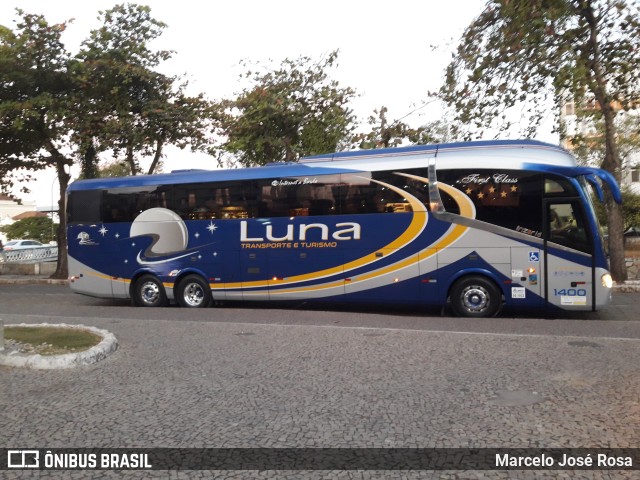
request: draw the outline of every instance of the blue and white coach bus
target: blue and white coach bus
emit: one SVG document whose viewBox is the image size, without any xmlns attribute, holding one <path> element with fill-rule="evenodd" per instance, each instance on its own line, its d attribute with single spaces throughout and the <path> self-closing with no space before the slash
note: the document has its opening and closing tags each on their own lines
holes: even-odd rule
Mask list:
<svg viewBox="0 0 640 480">
<path fill-rule="evenodd" d="M 593 207 L 592 196 L 602 198 L 602 184 L 620 201 L 620 191 L 612 175 L 600 169 L 577 166 L 573 157 L 560 147 L 535 141 L 487 141 L 337 153 L 304 158 L 298 163 L 283 163 L 254 168 L 208 171 L 179 171 L 167 174 L 76 181 L 69 186 L 67 198 L 69 269 L 73 291 L 97 297 L 131 298 L 139 306 L 162 306 L 173 300 L 183 307 L 206 307 L 224 300 L 290 300 L 441 305 L 449 303 L 457 316 L 492 317 L 504 306 L 516 308 L 553 307 L 570 310 L 594 310 L 609 303 L 612 284 L 603 240 Z"/>
</svg>

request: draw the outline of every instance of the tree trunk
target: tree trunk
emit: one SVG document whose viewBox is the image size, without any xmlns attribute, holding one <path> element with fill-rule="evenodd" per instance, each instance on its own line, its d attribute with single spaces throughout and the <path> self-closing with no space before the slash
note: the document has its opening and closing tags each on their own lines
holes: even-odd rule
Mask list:
<svg viewBox="0 0 640 480">
<path fill-rule="evenodd" d="M 155 155 L 154 153 L 154 158 L 152 162 L 148 171 L 149 176 L 150 175 L 154 173 L 162 155 L 162 151 L 164 143 L 164 136 L 161 136 L 157 141 Z"/>
<path fill-rule="evenodd" d="M 614 201 L 611 195 L 609 194 L 605 205 L 607 210 L 608 218 L 609 247 L 610 261 L 610 269 L 612 277 L 616 282 L 623 282 L 627 280 L 627 274 L 625 258 L 623 230 L 624 232 L 624 220 L 622 212 L 622 207 Z"/>
<path fill-rule="evenodd" d="M 590 87 L 601 109 L 605 124 L 605 157 L 601 167 L 613 174 L 617 182 L 620 183 L 621 177 L 621 162 L 617 151 L 616 138 L 615 112 L 611 97 L 607 91 L 607 81 L 601 61 L 601 53 L 598 41 L 598 20 L 591 2 L 586 2 L 581 9 L 581 13 L 589 26 L 590 35 L 589 39 L 590 53 L 587 63 L 590 72 L 589 79 Z M 627 277 L 624 249 L 624 225 L 622 209 L 621 205 L 616 204 L 609 192 L 607 196 L 606 207 L 609 218 L 608 224 L 610 263 L 611 275 L 616 282 L 626 281 Z"/>
<path fill-rule="evenodd" d="M 606 199 L 606 208 L 608 215 L 608 224 L 610 264 L 611 275 L 616 282 L 623 282 L 627 280 L 627 276 L 624 246 L 624 219 L 621 205 L 616 203 L 609 193 Z M 617 150 L 617 146 L 615 140 L 615 122 L 614 124 L 615 113 L 610 102 L 605 107 L 601 102 L 605 123 L 605 140 L 606 144 L 605 153 L 605 158 L 602 165 L 602 168 L 612 173 L 619 184 L 621 177 L 621 164 Z"/>
<path fill-rule="evenodd" d="M 88 140 L 83 146 L 83 151 L 81 171 L 82 178 L 88 179 L 97 178 L 99 177 L 99 174 L 97 162 L 97 153 L 95 148 L 93 144 L 93 140 Z"/>
<path fill-rule="evenodd" d="M 133 148 L 129 145 L 128 147 L 127 145 L 126 156 L 126 160 L 131 170 L 131 175 L 137 175 L 138 171 L 136 163 L 134 157 L 133 152 Z"/>
<path fill-rule="evenodd" d="M 50 278 L 59 279 L 67 279 L 69 274 L 68 269 L 67 244 L 66 229 L 67 223 L 65 203 L 66 203 L 66 190 L 70 179 L 70 175 L 66 173 L 64 166 L 68 163 L 64 157 L 58 154 L 56 162 L 56 170 L 59 183 L 59 198 L 58 205 L 59 225 L 56 234 L 58 249 L 57 268 Z"/>
</svg>

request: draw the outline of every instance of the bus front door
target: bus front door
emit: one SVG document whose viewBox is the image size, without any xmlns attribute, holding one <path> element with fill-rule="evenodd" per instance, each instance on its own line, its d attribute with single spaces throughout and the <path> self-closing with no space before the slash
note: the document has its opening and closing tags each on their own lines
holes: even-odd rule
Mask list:
<svg viewBox="0 0 640 480">
<path fill-rule="evenodd" d="M 593 243 L 586 228 L 581 206 L 577 198 L 545 201 L 545 294 L 548 303 L 566 310 L 589 310 L 594 308 L 593 253 Z"/>
</svg>

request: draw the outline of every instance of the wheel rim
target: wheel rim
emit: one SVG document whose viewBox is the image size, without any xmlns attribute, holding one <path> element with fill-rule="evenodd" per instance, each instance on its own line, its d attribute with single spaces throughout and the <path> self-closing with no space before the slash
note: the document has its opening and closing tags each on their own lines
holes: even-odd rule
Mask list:
<svg viewBox="0 0 640 480">
<path fill-rule="evenodd" d="M 184 301 L 188 306 L 192 307 L 196 307 L 200 306 L 203 302 L 205 297 L 205 293 L 201 286 L 198 283 L 192 282 L 185 286 L 183 296 Z"/>
<path fill-rule="evenodd" d="M 154 304 L 158 302 L 160 298 L 160 289 L 157 283 L 152 281 L 148 281 L 143 283 L 141 287 L 141 298 L 144 303 L 149 304 Z"/>
<path fill-rule="evenodd" d="M 490 296 L 488 291 L 481 286 L 473 285 L 465 288 L 462 293 L 462 304 L 467 311 L 473 313 L 479 313 L 487 310 L 490 304 Z"/>
</svg>

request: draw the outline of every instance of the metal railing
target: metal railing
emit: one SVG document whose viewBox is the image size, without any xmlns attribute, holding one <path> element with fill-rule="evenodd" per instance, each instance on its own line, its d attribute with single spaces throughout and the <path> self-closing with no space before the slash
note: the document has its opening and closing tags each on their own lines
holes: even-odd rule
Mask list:
<svg viewBox="0 0 640 480">
<path fill-rule="evenodd" d="M 58 253 L 58 246 L 45 245 L 36 247 L 13 250 L 3 250 L 0 254 L 0 263 L 34 263 L 52 261 L 56 261 Z"/>
</svg>

